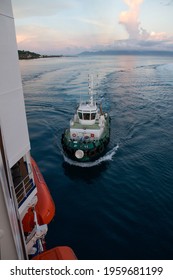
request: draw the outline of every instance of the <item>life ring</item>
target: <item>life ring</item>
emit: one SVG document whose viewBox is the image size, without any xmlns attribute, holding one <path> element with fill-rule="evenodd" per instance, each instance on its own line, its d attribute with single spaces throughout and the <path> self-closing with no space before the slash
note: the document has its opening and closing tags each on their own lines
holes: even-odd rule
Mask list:
<svg viewBox="0 0 173 280">
<path fill-rule="evenodd" d="M 74 137 L 76 137 L 76 134 L 74 133 L 71 135 Z"/>
<path fill-rule="evenodd" d="M 75 157 L 78 159 L 82 159 L 84 156 L 84 151 L 79 149 L 75 151 Z"/>
</svg>

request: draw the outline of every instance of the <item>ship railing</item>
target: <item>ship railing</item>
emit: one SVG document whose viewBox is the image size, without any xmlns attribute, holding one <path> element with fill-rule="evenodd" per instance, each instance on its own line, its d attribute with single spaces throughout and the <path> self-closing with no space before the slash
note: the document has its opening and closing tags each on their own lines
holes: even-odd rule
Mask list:
<svg viewBox="0 0 173 280">
<path fill-rule="evenodd" d="M 22 206 L 21 205 L 26 199 L 35 187 L 35 186 L 32 179 L 30 178 L 29 174 L 25 177 L 24 177 L 22 181 L 16 186 L 15 185 L 15 190 L 16 198 L 18 203 L 18 207 Z"/>
</svg>

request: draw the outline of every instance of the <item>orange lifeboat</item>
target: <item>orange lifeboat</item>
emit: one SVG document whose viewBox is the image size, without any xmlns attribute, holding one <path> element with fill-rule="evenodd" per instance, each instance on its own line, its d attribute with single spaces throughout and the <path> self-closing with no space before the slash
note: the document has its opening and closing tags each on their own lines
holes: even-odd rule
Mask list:
<svg viewBox="0 0 173 280">
<path fill-rule="evenodd" d="M 32 260 L 77 260 L 77 258 L 75 254 L 71 248 L 67 246 L 60 246 L 46 251 L 32 258 Z"/>
<path fill-rule="evenodd" d="M 33 158 L 31 158 L 31 162 L 34 178 L 35 183 L 37 188 L 37 193 L 38 201 L 36 205 L 34 210 L 36 211 L 38 223 L 39 225 L 48 224 L 50 223 L 53 218 L 55 214 L 55 206 L 52 198 L 46 183 L 36 163 Z M 28 211 L 22 220 L 24 232 L 31 232 L 35 226 L 33 209 L 30 207 Z"/>
</svg>

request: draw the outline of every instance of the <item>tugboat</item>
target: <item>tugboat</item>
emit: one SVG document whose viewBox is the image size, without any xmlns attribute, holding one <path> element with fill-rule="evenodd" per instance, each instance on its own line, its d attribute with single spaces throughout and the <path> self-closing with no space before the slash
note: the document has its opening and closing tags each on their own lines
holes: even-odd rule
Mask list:
<svg viewBox="0 0 173 280">
<path fill-rule="evenodd" d="M 103 112 L 100 104 L 100 107 L 94 99 L 94 94 L 95 96 L 93 85 L 93 77 L 89 82 L 89 89 L 88 93 L 90 97 L 88 101 L 81 101 L 74 115 L 73 119 L 70 120 L 70 127 L 66 129 L 62 135 L 61 144 L 62 142 L 63 151 L 66 156 L 72 160 L 80 162 L 88 162 L 97 160 L 101 156 L 103 155 L 108 144 L 110 139 L 110 118 L 108 114 Z"/>
</svg>

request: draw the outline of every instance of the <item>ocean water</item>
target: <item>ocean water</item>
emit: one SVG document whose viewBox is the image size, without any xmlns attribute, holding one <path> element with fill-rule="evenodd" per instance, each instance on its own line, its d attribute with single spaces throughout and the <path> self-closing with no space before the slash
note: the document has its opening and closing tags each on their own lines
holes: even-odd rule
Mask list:
<svg viewBox="0 0 173 280">
<path fill-rule="evenodd" d="M 20 61 L 27 117 L 32 151 L 32 155 L 36 160 L 52 194 L 56 207 L 56 214 L 53 220 L 49 225 L 49 230 L 46 239 L 48 249 L 57 246 L 64 245 L 71 246 L 79 259 L 128 259 L 172 259 L 173 255 L 173 57 L 145 56 L 80 56 L 78 57 L 52 58 L 24 61 Z M 111 119 L 111 138 L 107 153 L 96 162 L 88 165 L 77 165 L 63 157 L 61 146 L 61 135 L 66 127 L 68 127 L 81 95 L 87 93 L 88 87 L 88 74 L 98 75 L 98 101 L 102 102 L 103 110 L 109 112 Z"/>
</svg>

